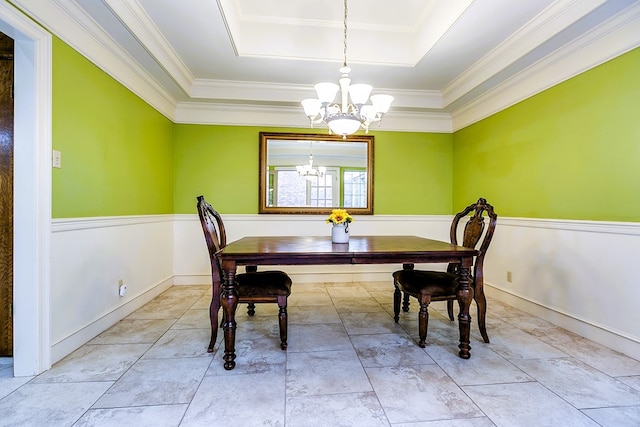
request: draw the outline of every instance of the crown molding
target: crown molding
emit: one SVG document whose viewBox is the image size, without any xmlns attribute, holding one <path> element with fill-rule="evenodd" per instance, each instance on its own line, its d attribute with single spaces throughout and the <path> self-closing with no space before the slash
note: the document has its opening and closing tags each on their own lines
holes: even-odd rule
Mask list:
<svg viewBox="0 0 640 427">
<path fill-rule="evenodd" d="M 139 40 L 145 47 L 157 63 L 161 65 L 168 74 L 185 93 L 190 93 L 194 81 L 194 77 L 159 30 L 151 20 L 140 4 L 137 0 L 102 0 L 122 22 L 126 26 L 133 36 Z"/>
<path fill-rule="evenodd" d="M 606 0 L 562 0 L 554 3 L 548 8 L 502 43 L 498 47 L 478 61 L 446 87 L 442 91 L 445 106 L 449 105 L 492 78 L 527 54 L 540 46 L 545 42 L 603 4 Z"/>
<path fill-rule="evenodd" d="M 91 18 L 72 0 L 52 0 L 35 2 L 27 0 L 14 0 L 15 6 L 38 22 L 105 72 L 138 96 L 169 119 L 173 118 L 177 99 L 167 91 L 132 57 L 125 51 Z"/>
<path fill-rule="evenodd" d="M 501 111 L 530 97 L 640 46 L 640 1 L 585 35 L 542 59 L 457 109 L 451 114 L 454 132 Z"/>
<path fill-rule="evenodd" d="M 195 81 L 191 93 L 192 98 L 207 100 L 235 100 L 253 102 L 272 102 L 277 99 L 279 103 L 291 103 L 299 106 L 301 99 L 315 96 L 315 91 L 312 85 L 278 84 L 259 82 L 247 82 L 223 80 L 208 80 L 200 79 Z M 394 106 L 417 109 L 442 109 L 442 99 L 440 91 L 418 90 L 397 90 L 378 87 L 377 91 L 394 96 Z"/>
<path fill-rule="evenodd" d="M 541 39 L 557 33 L 571 16 L 568 12 L 577 9 L 582 16 L 601 4 L 602 0 L 561 0 L 482 60 L 442 91 L 389 91 L 396 99 L 394 110 L 385 115 L 382 130 L 389 131 L 431 132 L 454 132 L 513 105 L 540 92 L 618 56 L 640 45 L 640 2 L 635 2 L 605 23 L 488 90 L 479 91 L 467 101 L 453 103 L 480 86 L 517 59 L 515 52 L 530 51 L 539 45 Z M 156 57 L 166 57 L 168 62 L 161 65 L 176 69 L 174 73 L 167 70 L 181 88 L 199 102 L 180 102 L 105 32 L 72 0 L 55 0 L 36 2 L 25 0 L 14 0 L 15 5 L 169 119 L 177 123 L 189 123 L 250 126 L 309 127 L 307 119 L 297 106 L 300 100 L 313 94 L 313 88 L 301 85 L 281 85 L 256 82 L 250 83 L 214 80 L 193 80 L 180 62 L 158 32 L 150 31 L 146 23 L 128 22 L 137 34 L 151 38 Z M 122 0 L 104 0 L 110 7 L 125 8 L 128 14 L 138 15 L 130 2 Z"/>
<path fill-rule="evenodd" d="M 187 124 L 204 124 L 248 126 L 310 128 L 309 122 L 299 107 L 264 105 L 179 102 L 173 122 Z M 434 112 L 394 111 L 384 115 L 381 131 L 426 132 L 452 133 L 452 124 L 450 114 L 446 113 Z M 379 129 L 374 125 L 369 131 L 374 132 Z M 323 126 L 317 129 L 327 129 Z"/>
</svg>

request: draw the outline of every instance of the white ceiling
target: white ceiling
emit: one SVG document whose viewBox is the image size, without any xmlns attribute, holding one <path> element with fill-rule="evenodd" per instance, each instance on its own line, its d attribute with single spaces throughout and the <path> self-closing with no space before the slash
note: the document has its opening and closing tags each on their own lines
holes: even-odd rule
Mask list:
<svg viewBox="0 0 640 427">
<path fill-rule="evenodd" d="M 14 0 L 15 4 L 172 120 L 183 123 L 200 123 L 308 126 L 298 101 L 314 95 L 313 85 L 320 81 L 337 81 L 343 58 L 343 0 Z M 348 0 L 348 58 L 353 82 L 366 82 L 374 86 L 374 93 L 389 93 L 396 98 L 382 124 L 382 129 L 444 131 L 458 129 L 640 45 L 640 1 L 630 0 Z"/>
</svg>

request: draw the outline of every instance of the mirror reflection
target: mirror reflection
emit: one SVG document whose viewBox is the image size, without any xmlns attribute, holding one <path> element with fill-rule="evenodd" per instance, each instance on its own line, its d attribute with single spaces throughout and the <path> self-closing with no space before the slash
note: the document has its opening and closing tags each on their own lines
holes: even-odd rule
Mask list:
<svg viewBox="0 0 640 427">
<path fill-rule="evenodd" d="M 341 207 L 348 209 L 352 214 L 373 214 L 372 190 L 373 162 L 373 136 L 351 136 L 345 139 L 328 135 L 273 133 L 260 133 L 260 206 L 259 213 L 329 213 L 332 208 Z"/>
</svg>

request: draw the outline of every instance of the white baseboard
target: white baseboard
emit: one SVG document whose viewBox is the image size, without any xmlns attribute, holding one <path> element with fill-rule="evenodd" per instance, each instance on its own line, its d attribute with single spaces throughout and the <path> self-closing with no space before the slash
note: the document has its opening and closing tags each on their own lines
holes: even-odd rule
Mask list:
<svg viewBox="0 0 640 427">
<path fill-rule="evenodd" d="M 543 319 L 572 332 L 636 359 L 640 353 L 640 343 L 632 338 L 576 317 L 545 306 L 496 286 L 490 284 L 485 282 L 484 290 L 487 297 L 493 298 L 533 315 Z"/>
<path fill-rule="evenodd" d="M 172 277 L 156 285 L 147 291 L 122 305 L 71 335 L 51 346 L 51 360 L 52 364 L 58 361 L 109 328 L 116 323 L 147 303 L 160 294 L 170 288 L 173 284 Z"/>
</svg>

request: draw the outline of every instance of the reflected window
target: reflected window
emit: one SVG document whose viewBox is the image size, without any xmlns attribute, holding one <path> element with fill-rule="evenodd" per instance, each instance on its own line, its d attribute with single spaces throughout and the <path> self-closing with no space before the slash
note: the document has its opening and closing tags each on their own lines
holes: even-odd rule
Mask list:
<svg viewBox="0 0 640 427">
<path fill-rule="evenodd" d="M 328 168 L 323 177 L 313 176 L 301 177 L 295 168 L 276 168 L 269 173 L 269 197 L 268 206 L 291 207 L 328 207 L 337 206 L 339 202 L 338 170 L 334 168 Z"/>
<path fill-rule="evenodd" d="M 367 190 L 366 171 L 350 171 L 348 170 L 343 172 L 343 183 L 344 201 L 343 205 L 358 208 L 362 208 L 366 207 L 367 199 Z"/>
</svg>

